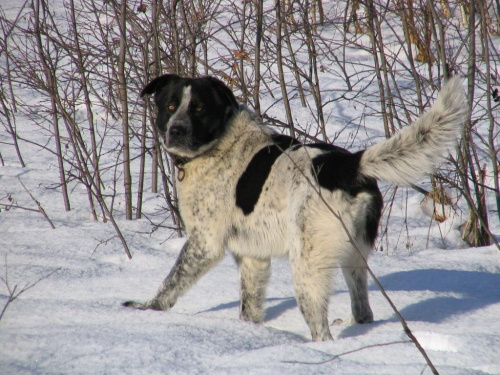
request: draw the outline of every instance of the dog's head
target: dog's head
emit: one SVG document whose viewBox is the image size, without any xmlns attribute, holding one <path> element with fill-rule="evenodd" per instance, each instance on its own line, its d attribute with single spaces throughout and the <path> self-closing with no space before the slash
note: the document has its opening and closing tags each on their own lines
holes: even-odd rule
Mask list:
<svg viewBox="0 0 500 375">
<path fill-rule="evenodd" d="M 231 90 L 221 81 L 213 77 L 191 78 L 185 78 L 172 74 L 167 74 L 154 79 L 141 91 L 141 96 L 153 94 L 158 113 L 156 123 L 163 145 L 168 152 L 179 157 L 194 158 L 213 148 L 224 133 L 232 116 L 239 110 L 239 106 Z"/>
</svg>

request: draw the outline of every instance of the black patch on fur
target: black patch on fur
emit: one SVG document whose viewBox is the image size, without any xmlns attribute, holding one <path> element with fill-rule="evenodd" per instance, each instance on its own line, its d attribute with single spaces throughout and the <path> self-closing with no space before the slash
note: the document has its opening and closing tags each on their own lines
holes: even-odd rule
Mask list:
<svg viewBox="0 0 500 375">
<path fill-rule="evenodd" d="M 349 153 L 348 151 L 342 148 L 331 144 L 325 143 L 316 143 L 312 144 L 307 144 L 307 147 L 318 149 L 329 152 L 330 151 L 346 152 Z"/>
<path fill-rule="evenodd" d="M 372 202 L 366 210 L 365 225 L 366 241 L 373 246 L 377 236 L 379 223 L 383 206 L 383 197 L 378 188 L 376 180 L 373 180 L 374 188 L 370 190 L 372 197 Z"/>
<path fill-rule="evenodd" d="M 272 137 L 271 138 L 275 144 L 283 150 L 285 150 L 294 145 L 301 145 L 301 143 L 296 139 L 292 137 L 286 135 L 280 134 L 274 134 L 270 136 Z"/>
<path fill-rule="evenodd" d="M 317 148 L 328 152 L 326 152 L 313 158 L 312 163 L 313 172 L 320 186 L 330 191 L 342 190 L 355 197 L 362 192 L 366 192 L 372 196 L 372 201 L 366 212 L 365 224 L 366 240 L 373 245 L 375 239 L 377 235 L 379 221 L 383 204 L 383 200 L 375 179 L 368 178 L 364 177 L 359 174 L 359 164 L 364 151 L 353 153 L 336 146 L 323 144 L 316 144 L 307 146 Z"/>
<path fill-rule="evenodd" d="M 360 159 L 364 151 L 358 152 L 353 154 L 342 148 L 326 149 L 326 152 L 313 158 L 312 161 L 313 172 L 316 176 L 320 186 L 331 191 L 340 189 L 349 192 L 351 195 L 356 196 L 360 187 L 361 187 L 358 181 L 359 173 L 358 174 Z"/>
<path fill-rule="evenodd" d="M 285 135 L 278 134 L 270 136 L 275 144 L 266 146 L 260 150 L 255 154 L 244 172 L 239 179 L 236 188 L 236 205 L 241 208 L 244 214 L 248 215 L 253 212 L 254 208 L 258 201 L 264 185 L 268 177 L 272 167 L 277 158 L 281 155 L 283 151 L 294 145 L 300 144 L 300 142 L 293 138 Z"/>
</svg>

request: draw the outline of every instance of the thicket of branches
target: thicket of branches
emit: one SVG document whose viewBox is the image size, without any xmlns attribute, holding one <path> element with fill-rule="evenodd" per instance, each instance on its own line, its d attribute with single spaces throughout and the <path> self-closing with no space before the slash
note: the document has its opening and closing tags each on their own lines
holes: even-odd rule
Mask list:
<svg viewBox="0 0 500 375">
<path fill-rule="evenodd" d="M 11 135 L 11 142 L 0 147 L 15 147 L 19 163 L 24 166 L 23 142 L 35 142 L 16 133 L 16 119 L 27 118 L 48 140 L 40 148 L 52 154 L 60 172 L 58 182 L 66 210 L 71 210 L 70 185 L 81 184 L 86 188 L 90 210 L 95 220 L 110 221 L 120 233 L 114 217 L 117 196 L 124 196 L 126 219 L 141 218 L 144 191 L 162 192 L 166 202 L 163 223 L 181 232 L 181 223 L 176 209 L 175 170 L 158 146 L 153 125 L 154 110 L 150 102 L 139 98 L 140 91 L 150 79 L 168 72 L 187 76 L 214 75 L 225 81 L 235 92 L 240 100 L 252 108 L 268 122 L 303 140 L 342 141 L 341 146 L 359 148 L 371 144 L 363 134 L 378 135 L 372 130 L 380 127 L 380 135 L 390 136 L 419 116 L 435 97 L 439 88 L 449 75 L 459 74 L 465 77 L 470 113 L 463 139 L 449 161 L 432 180 L 432 188 L 422 192 L 432 197 L 437 204 L 455 204 L 458 199 L 467 203 L 469 217 L 462 230 L 463 238 L 476 247 L 496 242 L 489 229 L 489 221 L 500 219 L 498 135 L 499 131 L 500 43 L 500 0 L 392 0 L 388 1 L 368 0 L 327 1 L 311 0 L 262 1 L 150 0 L 65 0 L 57 3 L 47 0 L 26 0 L 15 17 L 0 13 L 0 107 L 2 127 Z M 358 116 L 341 116 L 342 109 L 356 107 Z M 442 186 L 453 187 L 457 194 L 450 198 Z M 434 219 L 441 220 L 437 206 Z"/>
</svg>

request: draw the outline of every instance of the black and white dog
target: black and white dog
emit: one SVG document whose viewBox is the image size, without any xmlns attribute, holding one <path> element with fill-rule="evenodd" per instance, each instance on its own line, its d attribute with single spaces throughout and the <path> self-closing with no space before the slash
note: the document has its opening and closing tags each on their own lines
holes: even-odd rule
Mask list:
<svg viewBox="0 0 500 375">
<path fill-rule="evenodd" d="M 175 264 L 153 298 L 144 303 L 129 301 L 123 305 L 144 309 L 167 310 L 206 272 L 223 257 L 226 249 L 234 254 L 239 268 L 241 291 L 240 318 L 259 323 L 264 317 L 265 288 L 269 278 L 271 257 L 288 256 L 291 263 L 297 302 L 315 341 L 331 339 L 327 315 L 333 271 L 342 268 L 350 293 L 353 318 L 358 323 L 373 322 L 373 317 L 368 298 L 366 261 L 376 237 L 383 201 L 376 180 L 406 185 L 432 171 L 448 149 L 454 145 L 463 125 L 467 110 L 460 81 L 455 77 L 445 85 L 433 107 L 415 122 L 392 137 L 365 150 L 353 153 L 326 143 L 303 144 L 290 137 L 279 134 L 262 125 L 254 114 L 239 105 L 229 88 L 213 77 L 184 78 L 174 75 L 163 75 L 150 82 L 143 90 L 141 96 L 153 94 L 158 113 L 156 124 L 163 146 L 183 169 L 183 177 L 177 184 L 180 211 L 188 237 Z"/>
</svg>

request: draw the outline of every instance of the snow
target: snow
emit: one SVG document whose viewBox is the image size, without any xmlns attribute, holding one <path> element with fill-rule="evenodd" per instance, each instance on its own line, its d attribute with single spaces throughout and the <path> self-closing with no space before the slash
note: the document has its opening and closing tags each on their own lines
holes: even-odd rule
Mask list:
<svg viewBox="0 0 500 375">
<path fill-rule="evenodd" d="M 310 343 L 309 331 L 294 301 L 290 270 L 285 259 L 273 261 L 273 274 L 268 290 L 265 322 L 256 325 L 238 320 L 237 266 L 229 255 L 168 312 L 138 311 L 122 307 L 121 302 L 131 299 L 144 300 L 152 295 L 172 265 L 184 241 L 181 237 L 164 241 L 170 234 L 160 231 L 148 234 L 150 223 L 146 220 L 118 221 L 135 255 L 128 260 L 109 223 L 93 222 L 86 210 L 85 191 L 72 191 L 73 211 L 64 212 L 59 190 L 46 188 L 57 179 L 57 169 L 33 150 L 33 159 L 25 169 L 18 166 L 12 149 L 3 152 L 8 164 L 0 170 L 0 195 L 9 194 L 20 206 L 37 208 L 20 184 L 18 177 L 46 211 L 57 229 L 52 229 L 40 213 L 13 208 L 0 212 L 0 273 L 18 292 L 26 285 L 40 281 L 8 305 L 0 324 L 0 369 L 2 374 L 97 374 L 159 373 L 180 374 L 275 374 L 281 372 L 289 374 L 331 373 L 354 374 L 430 374 L 423 358 L 405 334 L 393 311 L 373 283 L 370 287 L 371 302 L 376 321 L 371 325 L 358 325 L 349 323 L 349 298 L 346 286 L 340 276 L 336 278 L 329 311 L 334 342 Z M 371 267 L 441 374 L 500 374 L 499 348 L 500 282 L 499 254 L 494 246 L 473 249 L 469 248 L 426 246 L 429 225 L 418 204 L 410 200 L 410 215 L 416 217 L 410 232 L 413 249 L 389 254 L 377 252 L 370 259 Z M 0 283 L 0 306 L 5 306 L 9 294 L 6 285 Z M 149 194 L 145 201 L 151 206 L 158 204 L 155 195 Z M 28 159 L 30 146 L 24 144 L 23 149 Z M 393 242 L 397 241 L 398 232 L 389 234 Z"/>
<path fill-rule="evenodd" d="M 0 169 L 0 203 L 7 204 L 9 196 L 19 206 L 36 209 L 36 204 L 22 186 L 20 180 L 45 210 L 56 229 L 38 212 L 15 207 L 0 210 L 0 277 L 0 310 L 6 306 L 0 322 L 0 374 L 315 374 L 431 374 L 421 354 L 407 336 L 393 311 L 374 283 L 370 283 L 370 298 L 376 321 L 368 326 L 350 323 L 350 301 L 346 285 L 340 275 L 336 276 L 329 309 L 333 342 L 311 343 L 309 331 L 295 301 L 290 270 L 286 259 L 273 260 L 273 272 L 267 293 L 265 322 L 258 325 L 238 320 L 239 299 L 237 267 L 230 255 L 204 277 L 168 312 L 140 311 L 122 307 L 121 303 L 131 299 L 143 301 L 152 295 L 172 266 L 184 242 L 167 229 L 153 231 L 148 220 L 123 221 L 122 193 L 116 194 L 116 218 L 133 253 L 133 258 L 128 260 L 111 224 L 93 221 L 88 206 L 86 191 L 79 185 L 71 185 L 72 210 L 65 213 L 60 189 L 54 185 L 59 179 L 54 156 L 25 141 L 20 144 L 27 167 L 20 167 L 9 135 L 2 130 L 0 134 L 0 150 L 5 163 Z M 500 253 L 495 247 L 469 248 L 461 240 L 457 227 L 465 221 L 466 213 L 457 208 L 444 223 L 431 222 L 432 207 L 411 189 L 400 189 L 389 216 L 385 213 L 383 224 L 389 231 L 378 239 L 377 250 L 370 259 L 370 266 L 439 372 L 443 374 L 500 374 Z M 335 107 L 331 114 L 329 133 L 333 137 L 342 128 L 347 128 L 337 145 L 352 147 L 357 129 L 347 125 L 363 111 L 360 104 L 358 108 Z M 49 140 L 27 117 L 17 121 L 19 135 L 44 143 Z M 152 213 L 165 203 L 158 194 L 146 193 L 144 211 Z M 383 133 L 367 134 L 356 139 L 356 147 L 375 142 Z M 296 110 L 303 124 L 313 122 L 307 112 Z M 498 237 L 500 233 L 498 223 L 491 222 L 491 230 Z M 10 292 L 18 293 L 31 285 L 9 304 Z M 334 79 L 324 84 L 336 87 Z M 274 101 L 264 97 L 262 103 Z M 384 194 L 390 188 L 382 185 Z"/>
</svg>

